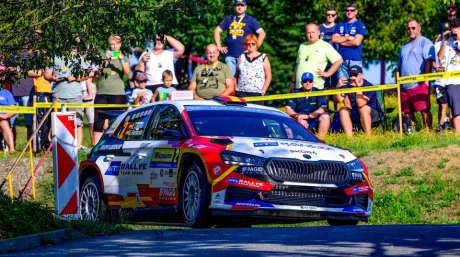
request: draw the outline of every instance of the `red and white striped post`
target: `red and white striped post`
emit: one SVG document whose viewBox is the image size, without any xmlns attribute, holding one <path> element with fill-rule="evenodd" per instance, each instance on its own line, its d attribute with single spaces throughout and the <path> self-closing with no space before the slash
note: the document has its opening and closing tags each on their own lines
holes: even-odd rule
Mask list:
<svg viewBox="0 0 460 257">
<path fill-rule="evenodd" d="M 58 215 L 64 219 L 73 219 L 80 218 L 79 201 L 79 188 L 78 165 L 76 114 L 75 112 L 56 112 L 52 114 L 53 157 L 54 184 L 55 200 L 55 209 Z"/>
</svg>

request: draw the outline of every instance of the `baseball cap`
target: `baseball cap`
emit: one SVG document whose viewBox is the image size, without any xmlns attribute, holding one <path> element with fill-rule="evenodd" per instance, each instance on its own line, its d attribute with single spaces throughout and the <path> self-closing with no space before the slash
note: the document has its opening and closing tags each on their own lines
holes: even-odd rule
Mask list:
<svg viewBox="0 0 460 257">
<path fill-rule="evenodd" d="M 246 0 L 234 0 L 234 5 L 241 4 L 247 5 L 245 4 L 247 4 Z"/>
<path fill-rule="evenodd" d="M 350 67 L 348 72 L 349 72 L 350 77 L 351 75 L 352 74 L 357 75 L 359 73 L 363 73 L 363 72 L 361 67 L 357 65 L 354 65 Z"/>
<path fill-rule="evenodd" d="M 306 72 L 302 74 L 301 81 L 304 82 L 308 80 L 314 80 L 314 78 L 313 74 L 309 72 Z"/>
</svg>

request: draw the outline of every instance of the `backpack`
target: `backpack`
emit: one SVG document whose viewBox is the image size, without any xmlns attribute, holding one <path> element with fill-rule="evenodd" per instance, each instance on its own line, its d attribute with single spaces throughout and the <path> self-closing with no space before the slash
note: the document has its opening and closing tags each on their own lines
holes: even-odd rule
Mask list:
<svg viewBox="0 0 460 257">
<path fill-rule="evenodd" d="M 402 125 L 403 133 L 407 134 L 411 134 L 413 130 L 412 122 L 409 117 L 405 116 L 402 116 Z M 400 128 L 399 121 L 399 117 L 397 117 L 392 120 L 392 128 L 394 132 L 398 133 Z"/>
</svg>

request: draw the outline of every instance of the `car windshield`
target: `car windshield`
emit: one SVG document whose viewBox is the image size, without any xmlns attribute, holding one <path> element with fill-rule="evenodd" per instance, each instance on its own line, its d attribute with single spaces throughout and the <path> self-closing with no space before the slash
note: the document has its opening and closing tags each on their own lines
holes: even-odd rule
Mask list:
<svg viewBox="0 0 460 257">
<path fill-rule="evenodd" d="M 199 136 L 224 136 L 247 137 L 272 138 L 303 140 L 313 142 L 319 142 L 319 140 L 299 124 L 284 114 L 274 110 L 237 106 L 186 106 L 186 109 L 196 131 Z"/>
</svg>

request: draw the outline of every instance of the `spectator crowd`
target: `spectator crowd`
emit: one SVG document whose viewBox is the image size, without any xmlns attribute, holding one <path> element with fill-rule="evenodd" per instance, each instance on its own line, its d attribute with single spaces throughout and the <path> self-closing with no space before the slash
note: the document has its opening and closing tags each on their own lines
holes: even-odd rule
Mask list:
<svg viewBox="0 0 460 257">
<path fill-rule="evenodd" d="M 0 106 L 30 106 L 33 98 L 38 102 L 50 102 L 54 98 L 63 103 L 126 104 L 130 102 L 141 105 L 157 101 L 167 100 L 169 95 L 178 88 L 178 80 L 175 71 L 175 63 L 184 53 L 185 47 L 179 40 L 169 35 L 161 36 L 157 35 L 154 41 L 140 56 L 137 64 L 131 67 L 129 59 L 121 50 L 122 42 L 121 36 L 113 35 L 108 38 L 108 46 L 103 63 L 98 66 L 92 65 L 76 50 L 71 53 L 70 66 L 64 57 L 54 57 L 53 67 L 27 71 L 27 76 L 12 84 L 10 79 L 2 77 L 3 87 L 0 91 Z M 248 5 L 246 0 L 233 0 L 235 14 L 225 17 L 213 32 L 215 42 L 208 45 L 205 51 L 206 62 L 195 68 L 187 89 L 193 92 L 195 100 L 207 100 L 219 95 L 254 96 L 263 96 L 268 93 L 272 77 L 269 56 L 259 50 L 267 34 L 254 16 L 246 14 Z M 295 65 L 288 93 L 309 92 L 337 88 L 361 88 L 373 85 L 364 78 L 362 66 L 363 43 L 367 35 L 365 24 L 358 19 L 359 11 L 356 4 L 347 2 L 345 10 L 346 20 L 336 23 L 337 11 L 333 6 L 325 10 L 323 23 L 318 24 L 311 22 L 305 25 L 306 41 L 299 46 Z M 330 129 L 341 130 L 351 137 L 355 128 L 362 129 L 367 135 L 371 134 L 372 128 L 382 122 L 384 115 L 377 92 L 367 92 L 357 91 L 356 93 L 340 94 L 329 97 L 325 96 L 294 98 L 287 102 L 286 113 L 307 128 L 316 131 L 319 138 L 324 138 Z M 438 30 L 434 44 L 422 34 L 422 26 L 417 19 L 408 19 L 407 26 L 408 41 L 400 47 L 397 64 L 399 76 L 409 76 L 435 72 L 460 70 L 460 21 L 457 17 L 457 6 L 452 3 L 446 5 L 447 18 L 439 23 Z M 434 86 L 439 107 L 438 118 L 439 130 L 447 129 L 451 124 L 456 133 L 460 133 L 460 77 L 436 80 Z M 415 124 L 415 112 L 420 112 L 424 128 L 431 130 L 432 120 L 430 94 L 430 85 L 428 81 L 401 84 L 401 104 L 403 113 Z M 83 114 L 88 121 L 92 147 L 98 142 L 108 122 L 101 113 L 107 109 L 87 108 L 74 110 L 77 114 L 78 145 L 83 149 Z M 0 128 L 3 139 L 10 152 L 15 152 L 17 114 L 0 113 Z M 91 71 L 83 76 L 73 77 L 71 67 L 75 63 Z M 33 125 L 38 119 L 32 115 L 24 115 L 28 136 L 32 134 Z M 330 119 L 329 100 L 333 101 L 335 119 Z M 9 70 L 9 74 L 19 71 L 5 63 L 1 68 Z M 221 32 L 226 32 L 226 42 L 221 41 Z M 129 77 L 128 98 L 125 77 Z M 27 56 L 33 54 L 25 51 L 17 54 Z M 218 60 L 221 53 L 225 63 Z M 263 105 L 264 100 L 255 103 Z"/>
</svg>

